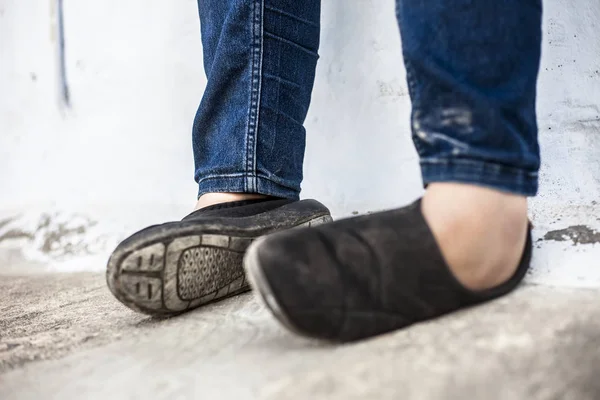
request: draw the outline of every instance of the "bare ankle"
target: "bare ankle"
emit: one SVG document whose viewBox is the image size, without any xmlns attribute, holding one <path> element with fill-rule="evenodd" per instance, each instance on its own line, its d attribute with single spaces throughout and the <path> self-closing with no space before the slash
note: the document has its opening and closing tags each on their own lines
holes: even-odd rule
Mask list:
<svg viewBox="0 0 600 400">
<path fill-rule="evenodd" d="M 422 203 L 423 213 L 439 245 L 446 262 L 459 281 L 469 289 L 480 290 L 499 285 L 509 279 L 517 268 L 524 248 L 527 229 L 527 201 L 525 197 L 470 185 L 439 183 L 429 187 Z"/>
<path fill-rule="evenodd" d="M 198 200 L 196 204 L 194 209 L 197 210 L 201 208 L 223 203 L 230 202 L 248 200 L 260 199 L 270 197 L 265 195 L 253 193 L 206 193 L 201 196 Z"/>
</svg>

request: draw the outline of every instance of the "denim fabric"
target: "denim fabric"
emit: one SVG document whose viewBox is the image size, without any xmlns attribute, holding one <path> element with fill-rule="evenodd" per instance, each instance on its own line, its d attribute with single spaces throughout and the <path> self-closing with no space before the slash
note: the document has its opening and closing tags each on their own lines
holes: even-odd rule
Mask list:
<svg viewBox="0 0 600 400">
<path fill-rule="evenodd" d="M 536 96 L 536 85 L 541 49 L 541 0 L 399 0 L 397 4 L 397 15 L 401 31 L 404 58 L 412 104 L 412 122 L 413 140 L 419 154 L 424 183 L 451 181 L 476 184 L 523 195 L 535 195 L 538 187 L 538 171 L 540 164 L 535 104 Z"/>
<path fill-rule="evenodd" d="M 540 164 L 535 107 L 536 86 L 541 44 L 541 0 L 397 0 L 397 17 L 400 25 L 407 76 L 413 107 L 411 119 L 414 143 L 420 156 L 424 183 L 450 181 L 476 184 L 524 195 L 534 195 L 537 190 L 537 174 Z M 318 56 L 320 0 L 198 0 L 201 20 L 204 60 L 208 83 L 194 122 L 193 141 L 195 160 L 195 178 L 199 185 L 199 195 L 209 192 L 252 192 L 294 199 L 299 197 L 305 144 L 304 120 L 309 106 Z M 360 7 L 357 2 L 348 7 Z"/>
<path fill-rule="evenodd" d="M 199 185 L 199 195 L 209 192 L 252 192 L 293 199 L 299 198 L 305 144 L 305 130 L 303 125 L 309 106 L 318 55 L 320 23 L 320 0 L 199 0 L 205 72 L 209 81 L 194 121 L 193 140 L 195 167 L 195 178 Z"/>
</svg>

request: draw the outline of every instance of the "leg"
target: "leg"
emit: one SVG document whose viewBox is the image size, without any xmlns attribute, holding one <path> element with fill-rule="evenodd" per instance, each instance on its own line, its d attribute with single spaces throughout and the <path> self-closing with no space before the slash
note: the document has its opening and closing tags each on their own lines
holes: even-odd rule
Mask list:
<svg viewBox="0 0 600 400">
<path fill-rule="evenodd" d="M 502 283 L 513 274 L 523 249 L 527 227 L 527 211 L 526 196 L 535 195 L 537 188 L 537 175 L 540 163 L 535 108 L 536 82 L 539 65 L 541 41 L 541 0 L 508 0 L 489 2 L 478 0 L 438 0 L 418 1 L 398 0 L 397 8 L 408 81 L 413 105 L 412 118 L 413 139 L 420 156 L 424 184 L 429 185 L 423 200 L 423 212 L 451 269 L 463 284 L 474 289 L 482 289 Z"/>
<path fill-rule="evenodd" d="M 535 110 L 536 79 L 539 65 L 541 38 L 541 0 L 506 0 L 491 2 L 483 0 L 397 0 L 398 18 L 401 26 L 408 81 L 413 103 L 412 122 L 414 141 L 420 155 L 424 182 L 428 186 L 424 198 L 405 208 L 336 222 L 309 230 L 282 233 L 265 238 L 251 247 L 246 257 L 246 267 L 255 287 L 278 319 L 292 330 L 310 336 L 341 340 L 359 339 L 399 328 L 498 297 L 514 289 L 523 278 L 529 266 L 532 241 L 527 228 L 526 196 L 536 194 L 539 156 Z"/>
<path fill-rule="evenodd" d="M 309 106 L 318 55 L 320 20 L 320 0 L 295 1 L 291 0 L 199 0 L 205 68 L 208 83 L 194 122 L 193 131 L 193 144 L 195 163 L 195 178 L 199 186 L 199 197 L 207 194 L 230 193 L 258 194 L 297 200 L 300 190 L 305 143 L 305 131 L 303 124 Z"/>
<path fill-rule="evenodd" d="M 316 225 L 331 220 L 328 209 L 314 200 L 296 201 L 299 197 L 305 141 L 304 120 L 308 109 L 318 56 L 320 0 L 199 0 L 205 64 L 208 83 L 194 122 L 193 143 L 199 194 L 198 210 L 179 221 L 150 227 L 133 235 L 119 245 L 109 260 L 107 278 L 109 288 L 120 301 L 134 310 L 154 315 L 174 315 L 250 289 L 242 267 L 242 259 L 249 244 L 257 237 L 287 228 Z"/>
<path fill-rule="evenodd" d="M 412 118 L 413 138 L 420 156 L 424 183 L 443 182 L 458 182 L 483 186 L 519 195 L 532 196 L 537 192 L 537 174 L 540 163 L 535 109 L 536 83 L 539 66 L 541 41 L 541 0 L 506 0 L 491 2 L 480 0 L 397 0 L 397 9 L 408 81 L 413 107 Z"/>
</svg>

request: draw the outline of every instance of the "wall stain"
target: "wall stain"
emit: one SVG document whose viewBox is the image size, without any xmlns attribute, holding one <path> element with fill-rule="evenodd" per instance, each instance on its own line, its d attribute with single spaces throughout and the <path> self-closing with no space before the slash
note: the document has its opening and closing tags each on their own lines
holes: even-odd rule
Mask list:
<svg viewBox="0 0 600 400">
<path fill-rule="evenodd" d="M 394 80 L 389 82 L 378 80 L 377 83 L 379 91 L 378 96 L 379 98 L 392 97 L 398 98 L 403 97 L 408 95 L 408 89 L 402 84 L 398 81 Z"/>
<path fill-rule="evenodd" d="M 32 240 L 34 239 L 34 235 L 25 231 L 17 229 L 13 229 L 8 231 L 0 236 L 0 242 L 7 240 L 23 239 L 23 238 Z"/>
<path fill-rule="evenodd" d="M 11 350 L 14 348 L 21 346 L 21 344 L 17 343 L 3 343 L 1 344 L 0 345 L 0 352 L 6 352 Z"/>
<path fill-rule="evenodd" d="M 1 220 L 0 221 L 0 229 L 1 229 L 7 225 L 13 222 L 17 217 L 11 217 Z"/>
<path fill-rule="evenodd" d="M 600 243 L 600 232 L 596 231 L 585 225 L 574 225 L 564 229 L 549 231 L 544 235 L 543 240 L 564 241 L 570 240 L 575 244 L 589 244 Z"/>
<path fill-rule="evenodd" d="M 30 228 L 19 227 L 18 217 L 12 217 L 0 221 L 0 229 L 5 228 L 5 232 L 0 232 L 0 243 L 6 241 L 22 239 L 26 239 L 33 243 L 37 250 L 44 254 L 56 258 L 60 258 L 69 255 L 93 254 L 89 241 L 85 238 L 90 229 L 98 223 L 86 217 L 76 216 L 70 218 L 66 220 L 57 215 L 42 214 L 39 219 L 36 225 Z M 11 224 L 17 225 L 11 228 Z"/>
</svg>

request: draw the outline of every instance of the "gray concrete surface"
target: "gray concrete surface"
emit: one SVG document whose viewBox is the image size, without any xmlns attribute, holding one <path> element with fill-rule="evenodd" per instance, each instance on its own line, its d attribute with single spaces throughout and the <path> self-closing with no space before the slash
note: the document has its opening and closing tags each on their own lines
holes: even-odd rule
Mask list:
<svg viewBox="0 0 600 400">
<path fill-rule="evenodd" d="M 600 392 L 600 290 L 568 289 L 529 285 L 496 302 L 361 343 L 341 345 L 310 341 L 295 337 L 280 328 L 249 293 L 173 319 L 155 320 L 132 312 L 114 301 L 105 287 L 103 276 L 95 274 L 0 276 L 0 399 L 24 399 L 292 399 L 599 399 Z"/>
</svg>

